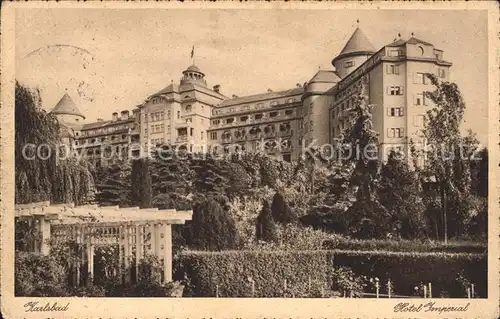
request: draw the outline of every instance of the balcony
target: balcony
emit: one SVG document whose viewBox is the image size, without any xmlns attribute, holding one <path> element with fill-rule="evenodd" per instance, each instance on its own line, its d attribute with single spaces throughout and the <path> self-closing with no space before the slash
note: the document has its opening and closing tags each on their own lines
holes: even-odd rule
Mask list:
<svg viewBox="0 0 500 319">
<path fill-rule="evenodd" d="M 176 139 L 176 142 L 179 143 L 183 143 L 187 142 L 188 138 L 188 136 L 186 135 L 180 135 L 182 136 L 178 136 Z"/>
</svg>

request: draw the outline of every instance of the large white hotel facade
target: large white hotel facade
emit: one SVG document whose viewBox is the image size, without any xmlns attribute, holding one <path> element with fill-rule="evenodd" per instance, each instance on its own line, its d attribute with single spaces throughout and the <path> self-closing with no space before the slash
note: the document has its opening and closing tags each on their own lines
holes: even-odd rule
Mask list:
<svg viewBox="0 0 500 319">
<path fill-rule="evenodd" d="M 362 84 L 369 103 L 374 105 L 372 112 L 373 127 L 379 134 L 380 147 L 384 149 L 395 148 L 406 153 L 410 138 L 417 143 L 422 141 L 421 131 L 424 124 L 424 115 L 431 104 L 422 93 L 432 89 L 424 73 L 433 73 L 443 80 L 448 79 L 451 63 L 443 60 L 443 52 L 429 43 L 413 37 L 407 40 L 399 39 L 376 50 L 358 26 L 343 49 L 332 61 L 333 70 L 319 70 L 307 83 L 279 92 L 268 91 L 261 94 L 239 97 L 228 97 L 222 94 L 219 84 L 209 88 L 204 73 L 194 64 L 183 71 L 179 84 L 173 83 L 153 94 L 131 112 L 114 113 L 112 120 L 83 124 L 84 116 L 66 94 L 52 111 L 67 129 L 64 136 L 72 140 L 73 145 L 98 165 L 104 164 L 102 151 L 127 154 L 134 151 L 130 145 L 141 145 L 144 151 L 161 144 L 176 145 L 193 152 L 205 152 L 215 145 L 227 152 L 234 150 L 254 151 L 263 145 L 265 152 L 287 161 L 296 160 L 302 152 L 302 144 L 308 145 L 314 141 L 316 145 L 329 144 L 348 126 L 349 109 Z"/>
</svg>

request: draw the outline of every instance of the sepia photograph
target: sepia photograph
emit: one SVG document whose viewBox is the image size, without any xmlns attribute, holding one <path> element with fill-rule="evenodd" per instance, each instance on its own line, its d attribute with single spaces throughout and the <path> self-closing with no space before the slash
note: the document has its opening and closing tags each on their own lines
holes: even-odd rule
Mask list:
<svg viewBox="0 0 500 319">
<path fill-rule="evenodd" d="M 492 169 L 499 167 L 491 159 L 496 150 L 498 114 L 491 118 L 492 95 L 489 74 L 491 49 L 488 10 L 321 9 L 170 8 L 110 8 L 102 7 L 19 7 L 9 12 L 15 25 L 12 44 L 12 118 L 2 118 L 2 133 L 11 128 L 10 151 L 2 138 L 2 178 L 11 173 L 12 205 L 1 210 L 13 220 L 12 236 L 13 296 L 24 298 L 19 312 L 66 312 L 73 304 L 64 297 L 78 297 L 82 300 L 112 297 L 154 299 L 251 298 L 340 300 L 363 299 L 394 301 L 387 309 L 395 316 L 435 315 L 470 316 L 471 303 L 497 296 L 498 284 L 492 280 L 488 259 L 497 258 L 498 242 L 488 230 L 499 226 L 491 207 Z"/>
</svg>

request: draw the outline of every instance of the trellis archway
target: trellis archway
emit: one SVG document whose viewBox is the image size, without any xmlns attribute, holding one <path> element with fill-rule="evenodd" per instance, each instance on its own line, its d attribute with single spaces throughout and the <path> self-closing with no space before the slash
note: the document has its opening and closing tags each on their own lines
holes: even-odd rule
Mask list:
<svg viewBox="0 0 500 319">
<path fill-rule="evenodd" d="M 15 216 L 20 219 L 29 221 L 39 234 L 38 240 L 32 245 L 33 251 L 46 255 L 50 253 L 49 239 L 56 238 L 68 242 L 74 242 L 82 248 L 79 252 L 81 258 L 76 268 L 76 282 L 80 283 L 80 264 L 87 264 L 87 274 L 92 278 L 94 273 L 94 254 L 96 246 L 117 245 L 119 269 L 130 269 L 130 259 L 135 260 L 135 275 L 139 277 L 138 261 L 148 255 L 152 255 L 162 261 L 163 272 L 160 277 L 161 282 L 167 282 L 172 281 L 172 224 L 183 224 L 192 218 L 192 211 L 178 211 L 174 209 L 160 210 L 156 208 L 148 209 L 141 209 L 137 207 L 123 208 L 116 206 L 100 206 L 94 205 L 76 206 L 72 204 L 52 204 L 48 202 L 37 202 L 39 203 L 21 204 L 15 206 Z M 130 281 L 130 271 L 119 277 L 126 281 Z"/>
</svg>

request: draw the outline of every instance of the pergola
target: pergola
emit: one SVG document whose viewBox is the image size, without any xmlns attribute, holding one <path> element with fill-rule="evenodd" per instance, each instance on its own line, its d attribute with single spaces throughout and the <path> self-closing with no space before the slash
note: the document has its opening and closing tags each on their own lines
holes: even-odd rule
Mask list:
<svg viewBox="0 0 500 319">
<path fill-rule="evenodd" d="M 160 210 L 156 208 L 146 209 L 141 209 L 137 207 L 123 208 L 116 206 L 100 206 L 94 205 L 76 206 L 72 204 L 52 204 L 48 202 L 37 202 L 39 203 L 21 204 L 15 206 L 15 216 L 22 220 L 27 220 L 40 234 L 39 240 L 35 244 L 35 251 L 45 255 L 50 253 L 49 241 L 52 237 L 79 244 L 84 248 L 82 259 L 87 261 L 87 271 L 89 276 L 93 277 L 94 271 L 94 250 L 96 246 L 104 245 L 118 245 L 119 257 L 119 264 L 129 268 L 131 259 L 135 259 L 136 276 L 140 275 L 137 262 L 147 255 L 152 255 L 163 261 L 163 277 L 162 282 L 168 282 L 172 280 L 172 239 L 171 224 L 183 224 L 192 217 L 192 211 L 178 211 L 174 209 Z M 130 272 L 125 277 L 126 281 L 130 280 Z M 78 268 L 77 275 L 77 283 L 80 275 Z"/>
</svg>

